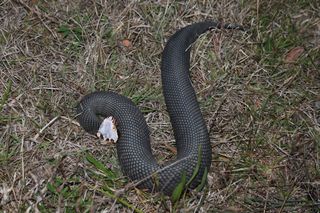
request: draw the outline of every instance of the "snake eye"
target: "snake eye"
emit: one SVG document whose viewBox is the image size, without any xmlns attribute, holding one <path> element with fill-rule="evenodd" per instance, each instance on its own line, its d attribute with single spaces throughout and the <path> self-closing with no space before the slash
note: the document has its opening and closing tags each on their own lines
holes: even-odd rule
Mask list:
<svg viewBox="0 0 320 213">
<path fill-rule="evenodd" d="M 100 139 L 102 137 L 104 141 L 110 141 L 116 143 L 118 139 L 118 135 L 116 125 L 116 121 L 112 116 L 105 118 L 101 124 L 97 133 L 97 135 Z"/>
</svg>

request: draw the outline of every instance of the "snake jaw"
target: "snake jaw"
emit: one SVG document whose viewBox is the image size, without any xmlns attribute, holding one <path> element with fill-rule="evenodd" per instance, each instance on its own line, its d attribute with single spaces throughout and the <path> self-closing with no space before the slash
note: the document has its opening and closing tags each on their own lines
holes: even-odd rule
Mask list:
<svg viewBox="0 0 320 213">
<path fill-rule="evenodd" d="M 97 137 L 100 138 L 102 137 L 104 142 L 111 142 L 109 141 L 116 143 L 118 139 L 118 135 L 116 126 L 116 122 L 114 118 L 110 116 L 110 117 L 105 118 L 101 124 L 97 133 Z"/>
</svg>

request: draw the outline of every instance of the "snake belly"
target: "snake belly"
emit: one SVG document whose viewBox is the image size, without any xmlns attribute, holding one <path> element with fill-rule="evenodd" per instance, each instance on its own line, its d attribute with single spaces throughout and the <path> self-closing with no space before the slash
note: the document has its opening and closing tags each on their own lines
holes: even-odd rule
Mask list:
<svg viewBox="0 0 320 213">
<path fill-rule="evenodd" d="M 101 117 L 113 116 L 117 122 L 117 127 L 119 134 L 119 139 L 116 145 L 119 162 L 124 175 L 128 176 L 131 180 L 139 182 L 138 187 L 152 191 L 159 191 L 167 195 L 171 195 L 184 175 L 189 183 L 187 187 L 192 189 L 198 186 L 202 181 L 203 177 L 210 168 L 212 157 L 212 152 L 207 128 L 198 104 L 195 92 L 191 83 L 189 72 L 190 62 L 190 46 L 198 37 L 209 29 L 220 28 L 239 29 L 239 27 L 230 25 L 221 25 L 215 22 L 205 21 L 186 26 L 178 31 L 170 38 L 165 47 L 162 55 L 161 74 L 164 98 L 173 128 L 177 149 L 177 154 L 176 159 L 163 165 L 159 165 L 153 156 L 150 144 L 149 130 L 143 115 L 130 99 L 113 92 L 94 92 L 84 97 L 80 102 L 77 107 L 78 120 L 81 126 L 89 133 L 96 134 L 102 121 Z"/>
</svg>

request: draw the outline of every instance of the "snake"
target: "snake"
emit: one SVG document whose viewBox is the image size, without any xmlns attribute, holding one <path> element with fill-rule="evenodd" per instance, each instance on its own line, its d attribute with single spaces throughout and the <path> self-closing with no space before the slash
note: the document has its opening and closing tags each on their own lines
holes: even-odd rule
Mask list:
<svg viewBox="0 0 320 213">
<path fill-rule="evenodd" d="M 212 148 L 207 127 L 199 106 L 197 99 L 196 94 L 191 82 L 189 70 L 190 66 L 190 47 L 197 39 L 202 34 L 211 29 L 238 29 L 243 30 L 242 26 L 234 24 L 225 24 L 208 20 L 191 24 L 182 28 L 173 34 L 168 40 L 163 50 L 161 64 L 161 74 L 162 88 L 165 102 L 172 126 L 174 135 L 177 152 L 175 159 L 159 164 L 152 153 L 150 138 L 150 131 L 142 113 L 136 105 L 128 98 L 112 91 L 96 91 L 84 96 L 76 107 L 77 120 L 87 133 L 96 134 L 102 121 L 102 117 L 112 116 L 117 122 L 117 130 L 119 133 L 119 139 L 116 144 L 117 154 L 122 173 L 132 181 L 137 183 L 137 187 L 141 189 L 145 189 L 150 192 L 159 192 L 169 196 L 173 194 L 178 186 L 182 186 L 187 190 L 195 189 L 202 185 L 206 179 L 207 175 L 210 170 L 212 158 Z"/>
</svg>

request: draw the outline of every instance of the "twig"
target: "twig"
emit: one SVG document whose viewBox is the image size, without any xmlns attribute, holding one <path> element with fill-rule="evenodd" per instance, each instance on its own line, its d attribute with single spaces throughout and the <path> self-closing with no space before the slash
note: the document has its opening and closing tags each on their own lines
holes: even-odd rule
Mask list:
<svg viewBox="0 0 320 213">
<path fill-rule="evenodd" d="M 21 167 L 22 179 L 24 183 L 25 181 L 25 176 L 24 161 L 24 155 L 23 157 L 24 149 L 24 137 L 22 137 L 21 142 L 20 150 L 21 160 Z"/>
<path fill-rule="evenodd" d="M 33 138 L 34 142 L 35 140 L 36 142 L 39 137 L 44 131 L 46 129 L 50 126 L 59 118 L 61 117 L 59 116 L 57 116 L 54 118 L 41 129 Z"/>
</svg>

